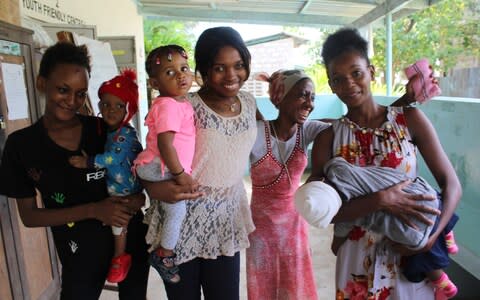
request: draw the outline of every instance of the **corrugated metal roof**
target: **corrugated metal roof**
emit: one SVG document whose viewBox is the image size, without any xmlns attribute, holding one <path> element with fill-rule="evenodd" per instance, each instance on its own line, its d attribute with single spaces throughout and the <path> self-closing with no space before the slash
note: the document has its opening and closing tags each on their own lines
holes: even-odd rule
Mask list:
<svg viewBox="0 0 480 300">
<path fill-rule="evenodd" d="M 326 0 L 209 0 L 134 0 L 137 4 L 139 13 L 145 16 L 155 16 L 165 19 L 219 22 L 230 22 L 279 25 L 320 26 L 330 25 L 343 26 L 348 25 L 358 27 L 362 27 L 381 19 L 388 13 L 403 15 L 425 7 L 440 0 Z"/>
</svg>

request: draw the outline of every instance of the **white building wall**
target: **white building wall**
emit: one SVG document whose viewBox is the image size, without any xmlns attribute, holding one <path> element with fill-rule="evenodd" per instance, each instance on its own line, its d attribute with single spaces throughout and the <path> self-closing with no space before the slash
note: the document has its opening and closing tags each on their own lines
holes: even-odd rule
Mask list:
<svg viewBox="0 0 480 300">
<path fill-rule="evenodd" d="M 146 85 L 146 74 L 144 64 L 145 59 L 144 50 L 143 17 L 137 13 L 137 9 L 133 0 L 19 0 L 19 5 L 21 10 L 21 14 L 44 22 L 55 23 L 81 23 L 84 25 L 96 25 L 97 37 L 106 36 L 135 36 L 136 51 L 136 63 L 140 100 L 140 120 L 143 120 L 148 110 L 147 104 Z M 142 124 L 138 131 L 143 141 L 147 131 Z M 58 16 L 63 13 L 62 17 Z"/>
<path fill-rule="evenodd" d="M 244 89 L 256 96 L 268 96 L 268 84 L 260 81 L 254 80 L 254 74 L 258 72 L 265 72 L 270 75 L 274 72 L 280 69 L 291 69 L 301 67 L 305 65 L 305 57 L 304 53 L 305 49 L 302 47 L 295 47 L 294 40 L 290 38 L 283 39 L 254 45 L 248 47 L 252 57 L 251 64 L 251 75 L 249 79 L 244 85 Z"/>
</svg>

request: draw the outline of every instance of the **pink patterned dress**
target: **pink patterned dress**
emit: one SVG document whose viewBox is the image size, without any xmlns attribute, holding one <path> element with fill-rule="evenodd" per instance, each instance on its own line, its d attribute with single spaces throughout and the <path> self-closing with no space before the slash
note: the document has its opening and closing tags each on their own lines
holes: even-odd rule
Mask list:
<svg viewBox="0 0 480 300">
<path fill-rule="evenodd" d="M 308 238 L 308 226 L 304 219 L 296 212 L 293 200 L 293 195 L 300 182 L 301 176 L 307 164 L 307 159 L 304 149 L 300 146 L 303 140 L 301 127 L 297 130 L 295 146 L 290 156 L 286 158 L 285 167 L 281 160 L 274 156 L 272 150 L 272 140 L 270 134 L 268 122 L 265 122 L 265 138 L 267 146 L 267 153 L 259 160 L 251 165 L 251 175 L 253 188 L 251 206 L 252 216 L 256 229 L 249 237 L 251 245 L 246 251 L 248 300 L 274 300 L 278 299 L 303 300 L 316 300 L 317 296 Z"/>
<path fill-rule="evenodd" d="M 374 299 L 389 300 L 409 300 L 413 299 L 434 300 L 433 288 L 425 281 L 417 283 L 408 282 L 402 274 L 401 265 L 401 257 L 392 250 L 388 242 L 382 235 L 357 226 L 352 229 L 346 242 L 341 246 L 337 255 L 336 276 L 337 300 L 349 299 L 354 300 Z M 387 121 L 379 128 L 362 128 L 345 117 L 335 121 L 332 123 L 334 133 L 333 152 L 335 156 L 341 156 L 351 163 L 360 166 L 386 166 L 402 170 L 411 178 L 416 177 L 417 167 L 416 147 L 411 143 L 410 135 L 403 112 L 403 107 L 387 107 Z"/>
</svg>

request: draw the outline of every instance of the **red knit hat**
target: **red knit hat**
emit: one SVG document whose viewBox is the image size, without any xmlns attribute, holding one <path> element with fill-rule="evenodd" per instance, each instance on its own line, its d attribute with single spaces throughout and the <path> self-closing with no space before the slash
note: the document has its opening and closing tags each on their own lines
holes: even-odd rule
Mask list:
<svg viewBox="0 0 480 300">
<path fill-rule="evenodd" d="M 127 113 L 123 122 L 121 126 L 127 124 L 138 111 L 138 104 L 139 100 L 138 87 L 135 81 L 136 79 L 136 74 L 134 70 L 130 69 L 125 69 L 121 71 L 121 74 L 108 81 L 104 82 L 100 87 L 98 91 L 98 96 L 101 100 L 102 95 L 107 93 L 119 97 L 126 105 L 126 109 Z"/>
</svg>

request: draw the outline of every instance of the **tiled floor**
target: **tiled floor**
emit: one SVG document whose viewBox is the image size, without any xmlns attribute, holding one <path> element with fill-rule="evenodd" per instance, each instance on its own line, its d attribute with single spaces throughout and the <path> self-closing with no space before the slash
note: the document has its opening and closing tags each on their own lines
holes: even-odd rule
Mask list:
<svg viewBox="0 0 480 300">
<path fill-rule="evenodd" d="M 330 244 L 333 227 L 331 226 L 325 229 L 310 228 L 310 242 L 313 255 L 313 264 L 318 293 L 320 300 L 329 299 L 334 299 L 334 292 L 335 258 L 330 250 Z M 151 269 L 149 277 L 147 296 L 148 300 L 160 300 L 167 299 L 164 290 L 163 283 L 155 270 Z M 240 300 L 247 299 L 246 285 L 245 258 L 243 250 L 241 256 Z M 100 300 L 109 300 L 118 299 L 117 293 L 105 290 L 101 295 Z M 247 177 L 245 183 L 248 192 L 250 190 L 250 183 Z"/>
</svg>

